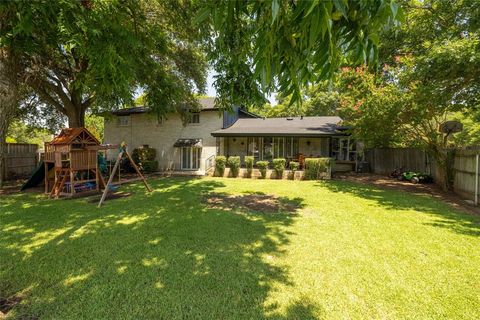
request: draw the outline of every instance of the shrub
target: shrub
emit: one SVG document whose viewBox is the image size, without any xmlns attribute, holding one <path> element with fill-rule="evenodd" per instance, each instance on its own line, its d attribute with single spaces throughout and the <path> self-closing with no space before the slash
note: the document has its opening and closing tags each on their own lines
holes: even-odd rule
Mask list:
<svg viewBox="0 0 480 320">
<path fill-rule="evenodd" d="M 267 168 L 268 168 L 269 162 L 267 161 L 258 161 L 256 164 L 261 174 L 261 178 L 264 179 L 266 178 Z"/>
<path fill-rule="evenodd" d="M 238 156 L 230 156 L 227 161 L 227 163 L 230 169 L 233 178 L 234 177 L 238 177 L 240 165 L 240 157 Z"/>
<path fill-rule="evenodd" d="M 292 161 L 289 163 L 289 167 L 291 171 L 291 175 L 292 179 L 295 179 L 295 172 L 299 169 L 300 165 L 299 162 Z"/>
<path fill-rule="evenodd" d="M 146 172 L 154 172 L 158 170 L 158 161 L 154 160 L 153 161 L 149 160 L 148 161 L 144 161 L 142 164 L 143 170 Z"/>
<path fill-rule="evenodd" d="M 245 164 L 247 171 L 247 177 L 251 178 L 253 169 L 254 161 L 254 157 L 252 156 L 245 156 Z"/>
<path fill-rule="evenodd" d="M 305 180 L 315 180 L 321 178 L 322 175 L 326 175 L 331 172 L 331 170 L 334 164 L 334 160 L 331 158 L 305 158 Z"/>
<path fill-rule="evenodd" d="M 225 169 L 226 163 L 226 157 L 224 156 L 216 156 L 215 161 L 215 174 L 218 176 L 223 177 Z"/>
<path fill-rule="evenodd" d="M 292 172 L 294 172 L 298 170 L 300 165 L 299 162 L 292 161 L 289 163 L 289 167 Z"/>
<path fill-rule="evenodd" d="M 282 179 L 284 170 L 285 170 L 286 160 L 287 159 L 281 158 L 274 158 L 272 162 L 273 168 L 275 171 L 277 179 Z"/>
<path fill-rule="evenodd" d="M 136 163 L 140 170 L 147 172 L 152 172 L 157 171 L 158 167 L 158 161 L 155 160 L 156 156 L 156 149 L 148 147 L 144 147 L 140 148 L 133 149 L 132 156 L 132 160 Z"/>
<path fill-rule="evenodd" d="M 139 164 L 146 161 L 151 161 L 155 160 L 156 156 L 156 149 L 148 147 L 144 147 L 140 148 L 137 148 L 133 150 L 132 155 L 132 159 L 133 159 L 135 163 Z"/>
</svg>

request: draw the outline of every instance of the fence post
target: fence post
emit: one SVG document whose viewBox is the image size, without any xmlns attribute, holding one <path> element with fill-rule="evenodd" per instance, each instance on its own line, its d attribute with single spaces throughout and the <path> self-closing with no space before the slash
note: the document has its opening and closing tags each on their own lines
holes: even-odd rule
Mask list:
<svg viewBox="0 0 480 320">
<path fill-rule="evenodd" d="M 475 205 L 478 205 L 478 199 L 479 179 L 479 154 L 476 155 L 475 173 Z"/>
</svg>

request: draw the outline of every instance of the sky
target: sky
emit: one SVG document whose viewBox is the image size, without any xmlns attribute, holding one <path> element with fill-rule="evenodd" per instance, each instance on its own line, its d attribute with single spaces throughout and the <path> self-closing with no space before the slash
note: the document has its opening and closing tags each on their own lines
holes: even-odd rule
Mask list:
<svg viewBox="0 0 480 320">
<path fill-rule="evenodd" d="M 211 97 L 215 97 L 216 95 L 216 91 L 214 85 L 213 85 L 215 73 L 215 72 L 211 70 L 208 72 L 207 79 L 207 83 L 206 94 Z M 269 100 L 271 105 L 276 105 L 277 103 L 275 98 L 276 94 L 273 94 L 269 96 L 268 99 Z"/>
</svg>

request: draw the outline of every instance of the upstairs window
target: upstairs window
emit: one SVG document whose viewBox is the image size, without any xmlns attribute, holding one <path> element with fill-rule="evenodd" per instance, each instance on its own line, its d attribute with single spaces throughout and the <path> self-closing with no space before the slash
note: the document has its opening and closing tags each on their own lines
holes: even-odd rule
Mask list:
<svg viewBox="0 0 480 320">
<path fill-rule="evenodd" d="M 130 123 L 130 116 L 118 116 L 117 119 L 117 125 L 120 126 L 128 126 Z"/>
<path fill-rule="evenodd" d="M 189 124 L 199 124 L 200 122 L 200 113 L 198 112 L 194 113 L 192 113 L 190 118 L 189 120 Z"/>
</svg>

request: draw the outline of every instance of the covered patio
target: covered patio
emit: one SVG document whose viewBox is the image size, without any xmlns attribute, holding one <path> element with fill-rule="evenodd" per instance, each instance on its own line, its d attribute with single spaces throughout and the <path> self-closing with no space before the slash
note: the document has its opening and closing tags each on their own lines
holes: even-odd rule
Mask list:
<svg viewBox="0 0 480 320">
<path fill-rule="evenodd" d="M 294 118 L 240 119 L 230 127 L 216 131 L 211 134 L 217 138 L 217 155 L 232 156 L 240 156 L 243 165 L 245 156 L 253 156 L 256 161 L 264 160 L 269 161 L 275 158 L 284 158 L 288 161 L 299 161 L 302 167 L 305 158 L 333 157 L 339 166 L 345 166 L 344 171 L 354 170 L 357 159 L 357 142 L 351 138 L 346 128 L 339 125 L 341 119 L 337 117 L 299 117 Z"/>
</svg>

